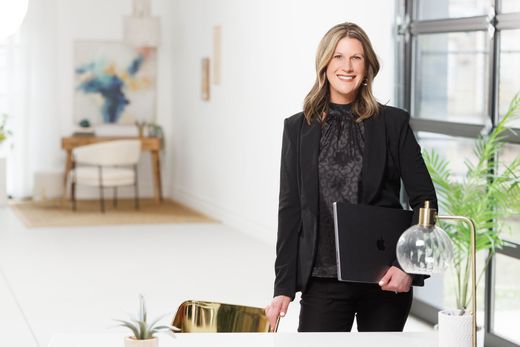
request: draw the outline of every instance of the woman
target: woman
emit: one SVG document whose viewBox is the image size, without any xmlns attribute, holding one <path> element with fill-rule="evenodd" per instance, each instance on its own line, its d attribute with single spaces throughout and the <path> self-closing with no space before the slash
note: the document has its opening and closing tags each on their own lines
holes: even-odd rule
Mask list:
<svg viewBox="0 0 520 347">
<path fill-rule="evenodd" d="M 284 316 L 297 291 L 302 291 L 300 318 L 298 331 L 350 331 L 355 316 L 359 331 L 402 331 L 408 315 L 412 299 L 411 285 L 422 285 L 424 277 L 408 275 L 399 268 L 396 260 L 378 284 L 338 282 L 333 231 L 332 202 L 340 201 L 401 209 L 400 198 L 400 181 L 403 181 L 412 208 L 417 212 L 424 201 L 429 200 L 436 208 L 436 197 L 432 182 L 422 158 L 419 146 L 409 126 L 409 114 L 403 110 L 377 103 L 371 89 L 373 81 L 379 70 L 379 63 L 368 37 L 360 27 L 352 23 L 342 23 L 331 28 L 322 39 L 317 52 L 316 67 L 317 74 L 315 84 L 304 100 L 304 111 L 285 120 L 282 149 L 277 254 L 275 265 L 276 276 L 273 301 L 266 308 L 266 313 L 273 328 L 278 318 Z"/>
</svg>

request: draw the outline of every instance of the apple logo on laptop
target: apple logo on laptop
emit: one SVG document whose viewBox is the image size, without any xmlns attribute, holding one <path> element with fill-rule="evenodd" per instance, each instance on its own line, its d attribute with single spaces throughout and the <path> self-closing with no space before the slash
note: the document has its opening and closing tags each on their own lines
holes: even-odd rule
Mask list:
<svg viewBox="0 0 520 347">
<path fill-rule="evenodd" d="M 385 241 L 382 237 L 376 241 L 377 248 L 379 251 L 383 251 L 386 249 L 385 242 Z"/>
</svg>

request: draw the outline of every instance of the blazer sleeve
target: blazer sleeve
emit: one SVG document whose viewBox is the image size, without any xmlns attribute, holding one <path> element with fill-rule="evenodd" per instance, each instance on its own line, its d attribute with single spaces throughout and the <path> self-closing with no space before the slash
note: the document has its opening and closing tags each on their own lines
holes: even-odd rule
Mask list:
<svg viewBox="0 0 520 347">
<path fill-rule="evenodd" d="M 430 201 L 432 207 L 437 209 L 437 199 L 433 183 L 425 164 L 421 153 L 421 149 L 417 141 L 409 124 L 410 116 L 405 111 L 399 134 L 398 153 L 399 166 L 402 180 L 411 206 L 414 212 L 414 223 L 418 222 L 418 214 L 419 210 L 423 205 L 426 200 Z"/>
<path fill-rule="evenodd" d="M 297 133 L 301 130 L 296 128 L 297 122 L 290 122 L 294 119 L 288 118 L 284 124 L 281 159 L 280 174 L 279 208 L 278 217 L 278 225 L 275 266 L 275 273 L 274 296 L 281 295 L 289 296 L 293 300 L 296 292 L 298 240 L 301 226 L 301 212 L 300 197 L 298 185 L 298 152 Z"/>
<path fill-rule="evenodd" d="M 418 221 L 419 210 L 423 205 L 426 200 L 430 201 L 432 207 L 437 209 L 437 199 L 433 183 L 422 156 L 420 147 L 409 124 L 410 116 L 407 112 L 402 111 L 402 116 L 399 123 L 398 150 L 398 157 L 400 173 L 403 184 L 409 200 L 409 204 L 414 212 L 412 224 L 416 224 Z M 425 275 L 413 275 L 413 285 L 420 286 L 424 285 L 424 280 L 430 276 Z M 400 268 L 396 259 L 394 265 Z"/>
</svg>

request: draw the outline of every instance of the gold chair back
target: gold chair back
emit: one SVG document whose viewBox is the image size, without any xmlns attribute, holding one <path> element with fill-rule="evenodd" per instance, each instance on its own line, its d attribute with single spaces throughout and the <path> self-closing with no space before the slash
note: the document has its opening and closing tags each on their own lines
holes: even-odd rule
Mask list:
<svg viewBox="0 0 520 347">
<path fill-rule="evenodd" d="M 172 325 L 177 328 L 183 333 L 198 332 L 269 332 L 270 325 L 263 309 L 261 308 L 228 304 L 202 301 L 190 301 L 192 300 L 181 303 L 173 320 Z"/>
</svg>

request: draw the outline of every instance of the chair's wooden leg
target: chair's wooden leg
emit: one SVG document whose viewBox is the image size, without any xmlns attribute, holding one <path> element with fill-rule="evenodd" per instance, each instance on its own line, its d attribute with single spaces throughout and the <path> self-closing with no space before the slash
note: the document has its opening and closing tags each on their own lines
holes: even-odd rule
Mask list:
<svg viewBox="0 0 520 347">
<path fill-rule="evenodd" d="M 117 186 L 115 186 L 113 192 L 113 207 L 116 208 L 118 203 L 118 197 Z"/>
<path fill-rule="evenodd" d="M 72 209 L 74 211 L 76 211 L 77 208 L 76 203 L 76 182 L 74 181 L 72 181 L 71 186 L 71 191 Z"/>
<path fill-rule="evenodd" d="M 137 169 L 137 165 L 134 165 L 134 172 L 135 176 L 134 185 L 134 206 L 136 210 L 139 209 L 139 203 L 138 184 L 138 178 Z"/>
<path fill-rule="evenodd" d="M 161 203 L 162 201 L 162 186 L 161 179 L 160 164 L 160 160 L 159 151 L 154 149 L 151 153 L 152 167 L 154 178 L 154 185 L 155 199 L 157 203 Z"/>
<path fill-rule="evenodd" d="M 71 190 L 72 210 L 76 212 L 76 177 L 74 172 L 74 175 L 69 175 L 71 171 L 71 169 L 75 169 L 75 163 L 72 159 L 72 154 L 69 159 L 69 156 L 66 160 L 70 160 L 70 164 L 68 161 L 67 164 L 66 175 L 64 179 L 65 179 L 65 186 L 66 188 L 66 183 L 68 179 L 70 179 L 71 185 Z M 66 196 L 67 193 L 65 189 L 64 195 Z"/>
<path fill-rule="evenodd" d="M 67 191 L 68 190 L 66 190 L 70 172 L 74 167 L 74 163 L 72 153 L 72 149 L 67 149 L 66 152 L 67 155 L 66 160 L 63 180 L 64 193 L 64 197 L 63 195 L 64 201 L 67 197 L 66 195 Z"/>
<path fill-rule="evenodd" d="M 98 166 L 98 171 L 99 185 L 100 203 L 101 212 L 103 213 L 105 212 L 105 208 L 103 192 L 103 181 L 102 170 L 101 166 Z"/>
<path fill-rule="evenodd" d="M 101 212 L 104 213 L 105 211 L 105 206 L 103 192 L 103 188 L 102 184 L 99 188 L 100 198 L 100 204 Z"/>
</svg>

